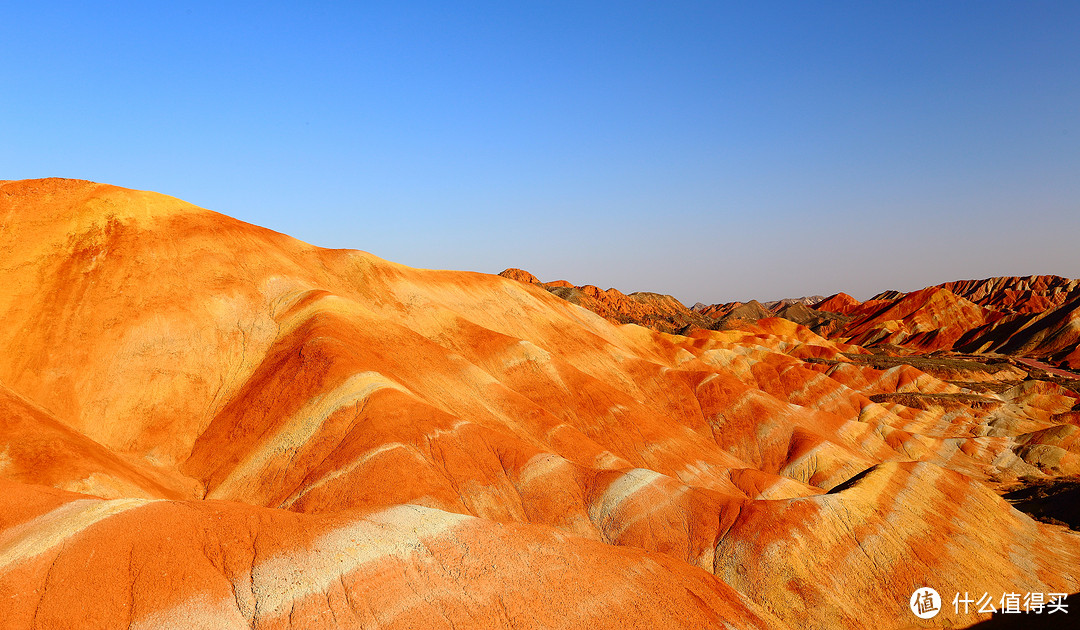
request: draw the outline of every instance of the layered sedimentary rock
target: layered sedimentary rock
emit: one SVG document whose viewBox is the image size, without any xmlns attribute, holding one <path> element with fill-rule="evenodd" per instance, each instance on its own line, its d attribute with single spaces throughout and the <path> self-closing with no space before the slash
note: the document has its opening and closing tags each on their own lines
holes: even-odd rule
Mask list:
<svg viewBox="0 0 1080 630">
<path fill-rule="evenodd" d="M 700 328 L 681 336 L 610 321 L 537 285 L 534 278 L 411 269 L 360 251 L 323 249 L 160 195 L 69 179 L 0 183 L 0 618 L 4 627 L 329 628 L 333 627 L 628 628 L 902 628 L 917 624 L 906 603 L 913 588 L 927 584 L 942 592 L 1007 588 L 1073 593 L 1080 582 L 1080 536 L 1015 511 L 989 488 L 1017 477 L 1077 472 L 1075 389 L 1029 378 L 1017 366 L 959 365 L 934 375 L 909 363 L 883 365 L 860 346 L 825 338 L 790 320 L 768 316 L 722 332 Z M 945 612 L 939 621 L 965 626 L 987 616 Z"/>
<path fill-rule="evenodd" d="M 986 279 L 949 282 L 938 286 L 979 305 L 996 310 L 1023 313 L 1037 313 L 1061 306 L 1068 300 L 1077 296 L 1080 280 L 1067 279 L 1057 276 L 1027 276 L 1025 277 L 999 277 Z"/>
<path fill-rule="evenodd" d="M 634 292 L 626 295 L 613 287 L 605 290 L 593 285 L 576 286 L 565 280 L 560 280 L 544 283 L 527 271 L 514 268 L 501 271 L 500 276 L 541 287 L 563 299 L 592 311 L 615 323 L 635 323 L 663 332 L 683 332 L 697 328 L 709 328 L 713 323 L 710 318 L 686 307 L 673 296 L 649 292 Z"/>
<path fill-rule="evenodd" d="M 1053 276 L 991 278 L 986 280 L 952 282 L 909 293 L 889 292 L 880 294 L 861 304 L 847 296 L 837 295 L 815 305 L 816 309 L 845 315 L 852 318 L 842 326 L 827 332 L 828 336 L 867 346 L 886 346 L 917 351 L 950 350 L 969 353 L 992 353 L 1031 357 L 1067 367 L 1080 367 L 1080 281 Z"/>
<path fill-rule="evenodd" d="M 597 313 L 615 323 L 635 323 L 662 332 L 687 333 L 697 329 L 721 330 L 745 327 L 767 317 L 781 317 L 805 326 L 822 336 L 868 347 L 911 352 L 953 351 L 965 353 L 993 353 L 1028 357 L 1065 367 L 1080 368 L 1080 281 L 1054 276 L 1004 277 L 946 283 L 907 293 L 892 290 L 879 293 L 863 303 L 842 292 L 826 298 L 796 298 L 762 303 L 755 300 L 708 305 L 700 303 L 689 309 L 670 296 L 642 292 L 625 295 L 615 289 L 602 290 L 592 285 L 575 286 L 565 281 L 544 283 L 528 272 L 510 268 L 499 275 L 543 287 L 554 294 Z"/>
<path fill-rule="evenodd" d="M 855 311 L 862 303 L 848 294 L 841 292 L 828 297 L 812 305 L 815 308 L 822 311 L 840 314 L 849 314 Z"/>
<path fill-rule="evenodd" d="M 634 292 L 626 295 L 613 287 L 605 290 L 593 285 L 576 286 L 565 280 L 543 282 L 529 272 L 515 268 L 509 268 L 498 274 L 503 277 L 539 286 L 564 299 L 594 312 L 614 323 L 634 323 L 660 332 L 685 334 L 698 329 L 724 330 L 750 324 L 769 317 L 780 317 L 804 325 L 821 334 L 827 335 L 841 326 L 846 319 L 829 310 L 818 310 L 809 306 L 825 299 L 820 296 L 784 299 L 761 303 L 755 300 L 711 305 L 698 304 L 688 308 L 672 296 L 649 292 Z"/>
<path fill-rule="evenodd" d="M 862 305 L 859 310 L 848 314 L 856 316 L 838 334 L 853 343 L 864 345 L 878 345 L 883 344 L 900 345 L 921 351 L 929 351 L 952 348 L 955 342 L 968 331 L 999 319 L 995 314 L 942 288 L 928 288 L 907 294 L 883 305 L 870 303 Z"/>
</svg>

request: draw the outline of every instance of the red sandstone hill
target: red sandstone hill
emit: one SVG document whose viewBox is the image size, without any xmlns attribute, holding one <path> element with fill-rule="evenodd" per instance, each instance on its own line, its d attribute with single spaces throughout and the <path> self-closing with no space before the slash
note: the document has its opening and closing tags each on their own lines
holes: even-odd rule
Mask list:
<svg viewBox="0 0 1080 630">
<path fill-rule="evenodd" d="M 989 488 L 1004 479 L 1080 473 L 1076 392 L 1006 365 L 947 364 L 949 382 L 907 363 L 888 364 L 859 347 L 827 339 L 792 321 L 769 316 L 730 330 L 671 335 L 603 318 L 531 282 L 473 273 L 411 269 L 360 251 L 324 249 L 161 195 L 72 180 L 51 179 L 0 183 L 0 544 L 0 626 L 7 628 L 901 628 L 916 625 L 907 603 L 913 589 L 927 584 L 942 592 L 1076 592 L 1080 583 L 1080 536 L 1017 511 Z M 988 616 L 945 608 L 935 623 L 965 627 Z M 617 294 L 581 292 L 619 313 Z M 923 321 L 905 306 L 892 313 Z"/>
<path fill-rule="evenodd" d="M 845 319 L 833 313 L 812 308 L 806 305 L 824 299 L 819 296 L 772 301 L 764 304 L 753 300 L 747 303 L 735 302 L 710 306 L 700 305 L 688 308 L 672 296 L 648 292 L 635 292 L 627 295 L 613 288 L 604 290 L 592 285 L 576 286 L 564 280 L 542 282 L 532 274 L 521 269 L 509 268 L 498 274 L 503 277 L 542 287 L 553 294 L 596 313 L 614 323 L 634 323 L 660 332 L 685 334 L 698 329 L 722 330 L 744 326 L 768 317 L 781 317 L 806 326 L 819 333 L 826 334 L 838 328 Z"/>
<path fill-rule="evenodd" d="M 823 311 L 847 315 L 851 313 L 859 307 L 862 303 L 846 293 L 840 292 L 811 305 L 816 309 Z"/>
<path fill-rule="evenodd" d="M 1008 312 L 1023 313 L 1038 313 L 1062 306 L 1067 301 L 1080 295 L 1080 280 L 1072 280 L 1056 276 L 1029 276 L 1025 277 L 1000 277 L 981 280 L 970 280 L 945 283 L 939 286 L 984 307 Z"/>
<path fill-rule="evenodd" d="M 674 297 L 650 292 L 635 292 L 627 295 L 613 288 L 605 290 L 593 285 L 576 286 L 564 280 L 543 283 L 529 272 L 514 268 L 509 268 L 498 274 L 503 277 L 539 286 L 569 302 L 583 307 L 615 323 L 635 323 L 663 332 L 683 332 L 697 328 L 708 328 L 712 323 L 710 319 L 686 307 Z"/>
<path fill-rule="evenodd" d="M 848 312 L 855 318 L 838 332 L 837 336 L 847 337 L 852 343 L 863 345 L 892 344 L 922 351 L 930 351 L 950 348 L 965 332 L 996 320 L 997 315 L 944 289 L 932 287 L 904 295 L 894 300 L 877 305 L 870 301 Z"/>
<path fill-rule="evenodd" d="M 991 278 L 986 280 L 951 282 L 910 293 L 886 292 L 862 303 L 840 294 L 815 305 L 815 309 L 844 314 L 853 318 L 843 326 L 827 332 L 828 336 L 867 346 L 883 346 L 905 348 L 912 351 L 953 350 L 972 353 L 997 353 L 1041 359 L 1056 364 L 1080 369 L 1080 281 L 1053 276 Z"/>
<path fill-rule="evenodd" d="M 766 317 L 779 317 L 798 323 L 825 337 L 872 348 L 909 352 L 954 351 L 972 353 L 996 353 L 1027 357 L 1065 367 L 1080 368 L 1080 281 L 1054 276 L 1006 277 L 947 283 L 908 293 L 887 290 L 862 303 L 843 292 L 823 299 L 803 298 L 761 303 L 756 300 L 709 305 L 699 304 L 689 310 L 672 297 L 647 292 L 624 295 L 615 289 L 602 290 L 590 285 L 578 287 L 564 281 L 543 283 L 527 272 L 511 268 L 499 275 L 538 286 L 618 323 L 635 323 L 663 332 L 686 334 L 697 329 L 725 330 L 745 328 Z"/>
</svg>

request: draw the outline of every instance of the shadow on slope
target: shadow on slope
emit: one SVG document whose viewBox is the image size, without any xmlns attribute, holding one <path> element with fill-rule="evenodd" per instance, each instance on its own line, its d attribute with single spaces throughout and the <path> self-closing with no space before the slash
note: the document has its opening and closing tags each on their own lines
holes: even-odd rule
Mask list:
<svg viewBox="0 0 1080 630">
<path fill-rule="evenodd" d="M 1080 475 L 1050 479 L 1022 479 L 1019 485 L 1001 495 L 1019 510 L 1042 522 L 1067 526 L 1073 530 L 1080 531 Z M 1076 620 L 1076 627 L 1080 627 L 1080 620 Z"/>
</svg>

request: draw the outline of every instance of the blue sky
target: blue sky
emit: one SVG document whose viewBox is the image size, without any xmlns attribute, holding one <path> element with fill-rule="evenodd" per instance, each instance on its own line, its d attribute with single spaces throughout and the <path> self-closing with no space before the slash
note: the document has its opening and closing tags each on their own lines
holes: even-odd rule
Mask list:
<svg viewBox="0 0 1080 630">
<path fill-rule="evenodd" d="M 323 246 L 358 248 L 412 266 L 496 272 L 513 265 L 542 278 L 670 293 L 689 304 L 846 291 L 862 298 L 888 288 L 908 290 L 953 279 L 1050 273 L 1080 278 L 1080 2 L 976 2 L 590 2 L 184 3 L 4 3 L 0 53 L 0 180 L 61 175 L 162 192 Z"/>
</svg>

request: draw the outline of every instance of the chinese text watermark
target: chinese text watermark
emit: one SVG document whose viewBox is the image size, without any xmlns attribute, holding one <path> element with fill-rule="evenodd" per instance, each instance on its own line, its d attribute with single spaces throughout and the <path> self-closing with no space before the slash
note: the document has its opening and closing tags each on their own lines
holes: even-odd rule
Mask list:
<svg viewBox="0 0 1080 630">
<path fill-rule="evenodd" d="M 1068 613 L 1067 593 L 1019 592 L 1005 592 L 996 597 L 985 591 L 979 596 L 966 591 L 956 593 L 951 601 L 954 614 L 1045 614 Z M 937 591 L 929 587 L 921 587 L 912 593 L 909 603 L 912 613 L 920 619 L 931 619 L 940 613 L 943 605 L 942 599 Z"/>
</svg>

